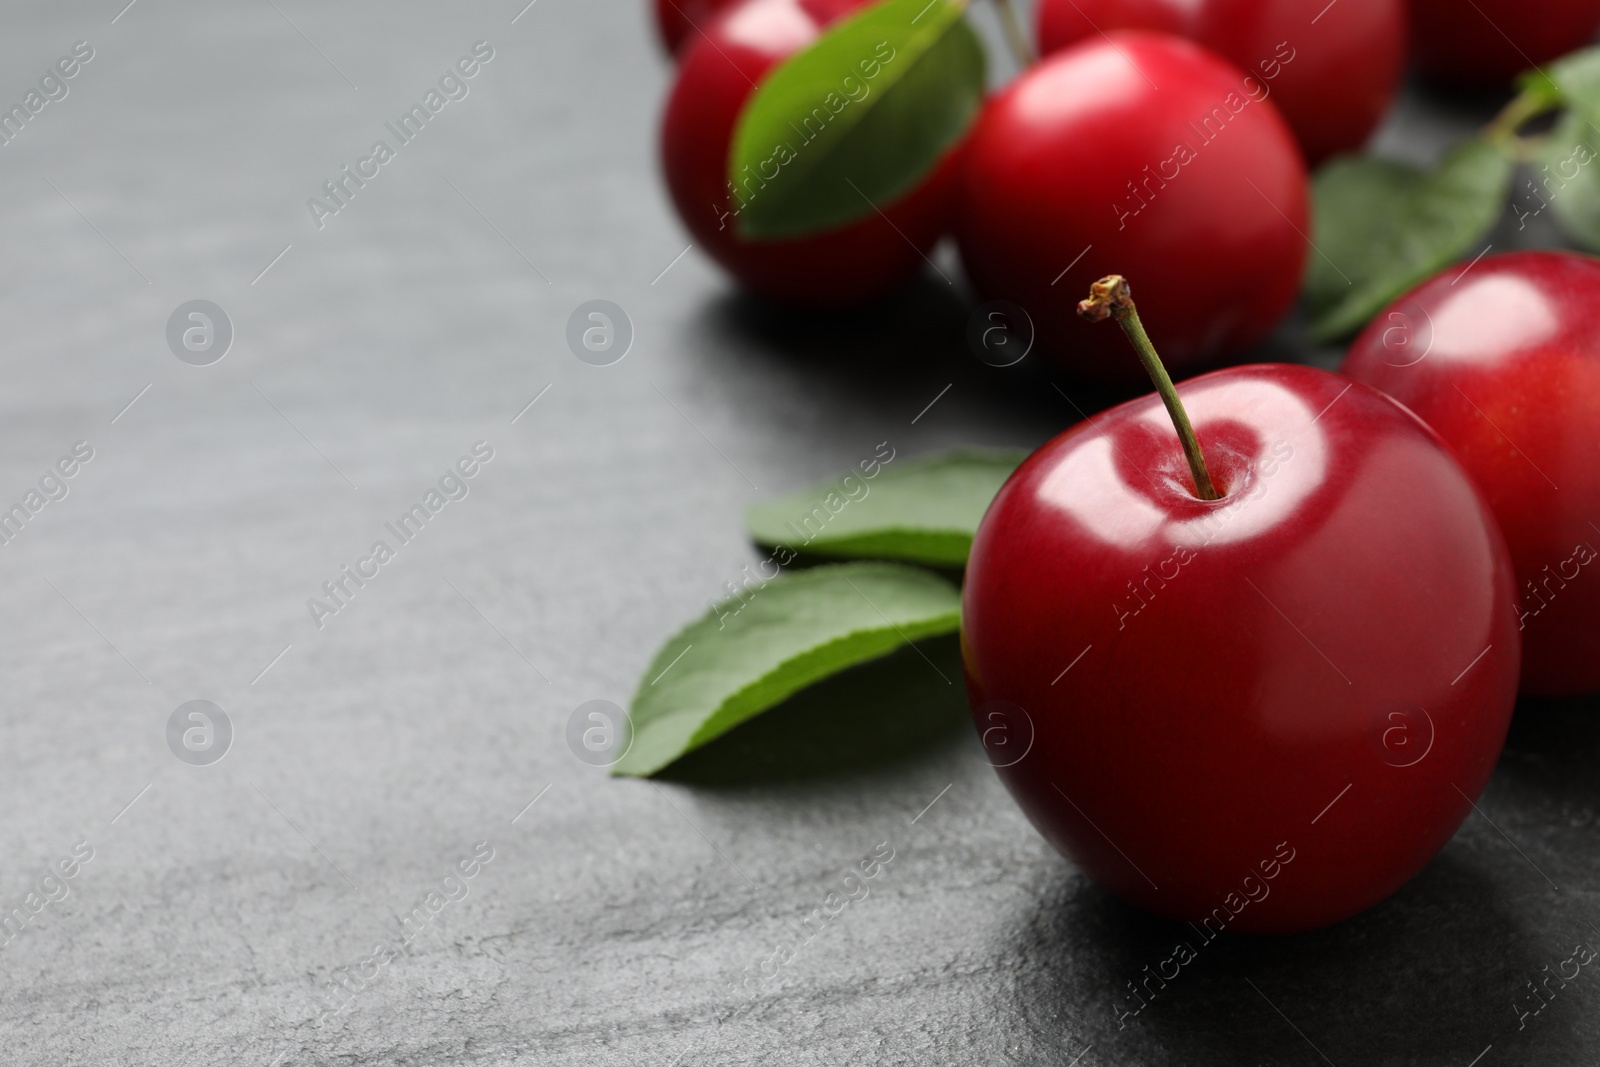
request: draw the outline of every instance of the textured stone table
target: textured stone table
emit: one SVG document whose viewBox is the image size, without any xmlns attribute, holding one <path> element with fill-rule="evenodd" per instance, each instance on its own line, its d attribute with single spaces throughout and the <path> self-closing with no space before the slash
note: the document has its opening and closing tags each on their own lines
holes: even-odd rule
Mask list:
<svg viewBox="0 0 1600 1067">
<path fill-rule="evenodd" d="M 40 502 L 1 550 L 0 913 L 15 916 L 0 948 L 0 1059 L 15 1064 L 952 1064 L 1217 1065 L 1594 1063 L 1600 981 L 1587 968 L 1519 1032 L 1513 1001 L 1595 931 L 1600 724 L 1590 707 L 1526 709 L 1477 815 L 1421 877 L 1381 907 L 1325 933 L 1274 940 L 1222 937 L 1122 1029 L 1125 983 L 1165 956 L 1182 930 L 1118 905 L 1048 850 L 1009 803 L 971 736 L 959 692 L 905 652 L 798 700 L 654 782 L 614 781 L 568 752 L 567 717 L 586 699 L 625 700 L 658 644 L 755 556 L 740 534 L 746 504 L 844 469 L 886 439 L 904 456 L 961 443 L 1034 445 L 1077 418 L 1042 368 L 989 369 L 965 351 L 963 297 L 932 274 L 888 307 L 831 323 L 786 319 L 742 300 L 683 236 L 654 175 L 654 124 L 668 73 L 632 0 L 319 5 L 293 0 L 217 5 L 111 1 L 7 8 L 0 101 L 17 102 L 81 40 L 93 53 L 0 151 L 5 253 L 0 259 L 0 504 Z M 493 456 L 359 588 L 342 577 L 480 441 Z M 601 368 L 575 360 L 563 338 L 570 312 L 597 297 L 625 307 L 637 333 L 626 359 Z M 201 767 L 175 759 L 167 723 L 190 700 L 214 701 L 232 724 L 226 758 Z M 1384 138 L 1423 157 L 1484 113 L 1412 98 Z M 426 127 L 371 165 L 372 145 L 482 40 L 479 57 Z M 168 345 L 168 317 L 197 298 L 219 305 L 234 330 L 224 359 L 200 330 L 187 363 Z M 821 928 L 800 926 L 855 861 L 893 849 L 867 895 Z M 347 166 L 366 169 L 334 213 L 306 207 Z M 339 580 L 350 595 L 315 621 L 306 602 Z M 769 982 L 743 982 L 781 947 L 800 946 Z M 959 669 L 949 640 L 926 649 L 951 679 Z M 80 441 L 93 458 L 51 471 Z M 1108 401 L 1063 383 L 1080 405 Z"/>
</svg>

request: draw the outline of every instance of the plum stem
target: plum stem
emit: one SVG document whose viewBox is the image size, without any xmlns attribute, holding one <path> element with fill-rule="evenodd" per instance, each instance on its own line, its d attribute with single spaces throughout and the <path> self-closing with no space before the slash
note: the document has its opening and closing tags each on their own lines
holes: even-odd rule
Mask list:
<svg viewBox="0 0 1600 1067">
<path fill-rule="evenodd" d="M 1550 138 L 1549 134 L 1523 135 L 1522 128 L 1532 120 L 1554 111 L 1570 108 L 1570 103 L 1550 77 L 1542 71 L 1529 72 L 1522 80 L 1522 88 L 1483 129 L 1484 136 L 1518 163 L 1532 163 L 1537 159 L 1540 149 Z"/>
<path fill-rule="evenodd" d="M 1552 95 L 1552 91 L 1530 87 L 1512 98 L 1486 126 L 1485 131 L 1491 139 L 1503 143 L 1510 141 L 1517 137 L 1522 126 L 1534 118 L 1560 107 L 1562 102 L 1558 96 Z"/>
<path fill-rule="evenodd" d="M 1199 497 L 1207 501 L 1219 499 L 1210 476 L 1197 438 L 1173 383 L 1140 321 L 1127 281 L 1123 276 L 1112 274 L 1091 285 L 1091 296 L 1076 306 L 1080 316 L 1091 322 L 1101 321 L 1108 317 L 1116 320 L 1134 349 L 1160 396 L 1173 423 L 1193 476 Z"/>
<path fill-rule="evenodd" d="M 1033 65 L 1036 59 L 1025 32 L 1010 0 L 993 0 L 1009 46 L 1020 68 L 1025 69 Z"/>
</svg>

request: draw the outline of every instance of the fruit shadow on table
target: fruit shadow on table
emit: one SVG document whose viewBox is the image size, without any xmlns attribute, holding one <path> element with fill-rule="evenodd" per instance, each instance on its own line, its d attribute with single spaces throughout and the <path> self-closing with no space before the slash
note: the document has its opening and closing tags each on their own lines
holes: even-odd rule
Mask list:
<svg viewBox="0 0 1600 1067">
<path fill-rule="evenodd" d="M 1333 1063 L 1466 1064 L 1491 1044 L 1511 1062 L 1581 1062 L 1597 996 L 1574 983 L 1522 1026 L 1514 1004 L 1534 1006 L 1526 982 L 1541 980 L 1572 952 L 1575 938 L 1600 946 L 1578 890 L 1595 884 L 1594 828 L 1600 813 L 1600 698 L 1520 702 L 1503 757 L 1480 804 L 1563 890 L 1558 891 L 1475 812 L 1440 855 L 1394 896 L 1363 913 L 1323 930 L 1287 936 L 1218 935 L 1208 942 L 1187 924 L 1161 919 L 1121 902 L 1061 861 L 1035 873 L 1039 907 L 1015 929 L 1005 966 L 1015 975 L 1015 1003 L 1004 1006 L 1018 1032 L 1008 1035 L 1021 1063 L 1057 1063 L 1093 1043 L 1103 1064 L 1182 1063 L 1198 1067 L 1277 1062 L 1321 1062 L 1308 1041 Z M 1195 950 L 1189 963 L 1173 964 L 1180 942 Z M 1162 985 L 1149 974 L 1178 971 Z M 1127 986 L 1140 986 L 1143 1007 Z"/>
<path fill-rule="evenodd" d="M 707 369 L 734 376 L 748 373 L 751 362 L 783 378 L 785 391 L 812 396 L 808 410 L 828 411 L 830 424 L 884 424 L 884 433 L 905 433 L 901 419 L 886 420 L 885 413 L 903 414 L 907 423 L 937 394 L 941 405 L 961 408 L 962 444 L 1007 444 L 1034 447 L 1082 419 L 1149 392 L 1149 383 L 1137 375 L 1121 382 L 1093 381 L 1060 368 L 1037 348 L 1013 366 L 993 366 L 980 359 L 969 332 L 980 306 L 957 273 L 949 284 L 930 268 L 896 293 L 866 307 L 828 311 L 795 310 L 733 288 L 702 306 L 696 329 L 709 343 L 704 346 Z M 1310 319 L 1299 309 L 1259 345 L 1176 375 L 1175 381 L 1226 367 L 1258 362 L 1290 362 L 1335 370 L 1344 356 L 1345 342 L 1313 346 L 1306 337 Z M 929 419 L 923 430 L 950 426 L 944 419 Z"/>
<path fill-rule="evenodd" d="M 1082 418 L 1148 390 L 1137 385 L 1109 386 L 1077 380 L 1046 363 L 1036 351 L 1013 366 L 998 367 L 985 364 L 967 344 L 969 320 L 976 305 L 958 282 L 948 283 L 930 269 L 903 288 L 869 307 L 825 312 L 795 310 L 734 290 L 703 305 L 697 329 L 708 339 L 706 361 L 710 369 L 735 375 L 748 374 L 752 360 L 767 374 L 781 379 L 785 391 L 811 398 L 803 410 L 826 412 L 827 425 L 879 425 L 895 444 L 913 434 L 949 436 L 953 416 L 960 428 L 958 440 L 940 439 L 935 447 L 960 444 L 1036 446 Z M 918 415 L 937 395 L 940 400 L 927 419 Z"/>
</svg>

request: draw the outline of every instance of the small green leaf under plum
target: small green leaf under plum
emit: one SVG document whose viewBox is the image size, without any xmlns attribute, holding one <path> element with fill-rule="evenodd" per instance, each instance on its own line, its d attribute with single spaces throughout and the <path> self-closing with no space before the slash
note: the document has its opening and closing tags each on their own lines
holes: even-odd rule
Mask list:
<svg viewBox="0 0 1600 1067">
<path fill-rule="evenodd" d="M 960 593 L 951 583 L 926 570 L 891 563 L 851 563 L 819 567 L 770 581 L 718 605 L 669 640 L 646 669 L 630 709 L 632 741 L 625 755 L 612 769 L 618 775 L 648 776 L 814 682 L 923 638 L 955 632 L 960 626 Z M 960 685 L 960 678 L 944 678 L 949 685 Z"/>
<path fill-rule="evenodd" d="M 968 448 L 882 465 L 871 478 L 862 471 L 754 506 L 746 513 L 751 539 L 766 546 L 784 546 L 803 554 L 834 558 L 895 560 L 931 566 L 960 567 L 965 565 L 978 524 L 997 491 L 1026 455 L 1023 451 Z"/>
</svg>

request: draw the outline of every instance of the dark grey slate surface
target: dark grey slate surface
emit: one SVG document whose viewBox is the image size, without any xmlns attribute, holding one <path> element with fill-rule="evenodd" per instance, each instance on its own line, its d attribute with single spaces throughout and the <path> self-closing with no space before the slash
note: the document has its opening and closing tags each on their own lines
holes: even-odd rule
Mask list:
<svg viewBox="0 0 1600 1067">
<path fill-rule="evenodd" d="M 745 504 L 843 469 L 887 439 L 905 456 L 961 442 L 1034 445 L 1075 418 L 1039 369 L 991 370 L 963 351 L 961 297 L 933 277 L 879 311 L 827 324 L 778 317 L 740 299 L 682 236 L 655 178 L 654 125 L 668 73 L 634 1 L 356 5 L 98 2 L 8 7 L 0 40 L 0 100 L 16 100 L 77 40 L 96 56 L 1 154 L 5 255 L 0 256 L 0 500 L 19 499 L 74 441 L 89 441 L 95 456 L 1 553 L 0 912 L 20 907 L 62 857 L 94 853 L 0 952 L 0 1060 L 21 1064 L 1118 1064 L 1123 1065 L 1593 1063 L 1600 981 L 1587 968 L 1520 1032 L 1512 1001 L 1595 931 L 1598 722 L 1587 707 L 1526 710 L 1477 816 L 1414 884 L 1365 916 L 1313 936 L 1220 940 L 1122 1029 L 1122 987 L 1183 933 L 1114 902 L 1047 850 L 1008 801 L 971 738 L 959 691 L 907 653 L 816 691 L 654 783 L 615 781 L 572 758 L 563 739 L 569 712 L 591 697 L 624 702 L 658 643 L 755 557 L 739 534 Z M 304 204 L 480 39 L 495 51 L 469 89 L 319 231 Z M 481 439 L 495 456 L 429 527 L 319 631 L 304 604 Z M 894 856 L 863 898 L 814 935 L 770 980 L 747 983 L 857 860 L 885 842 Z M 596 296 L 625 306 L 638 333 L 628 358 L 606 369 L 580 364 L 562 342 L 568 313 Z M 172 309 L 196 297 L 221 304 L 238 332 L 227 358 L 206 368 L 178 362 L 163 336 Z M 200 697 L 224 707 L 236 731 L 228 756 L 209 768 L 180 764 L 164 738 L 173 708 Z M 1422 156 L 1482 115 L 1412 98 L 1385 141 Z M 390 963 L 362 964 L 429 893 L 460 886 Z M 315 1024 L 340 967 L 371 973 L 342 1015 Z M 494 854 L 468 882 L 443 881 L 481 842 Z M 953 642 L 927 651 L 955 679 Z"/>
</svg>

